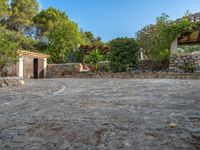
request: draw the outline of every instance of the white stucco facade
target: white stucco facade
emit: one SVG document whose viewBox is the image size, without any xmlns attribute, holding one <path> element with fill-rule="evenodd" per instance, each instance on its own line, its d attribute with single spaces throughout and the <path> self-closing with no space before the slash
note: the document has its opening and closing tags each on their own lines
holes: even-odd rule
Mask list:
<svg viewBox="0 0 200 150">
<path fill-rule="evenodd" d="M 47 62 L 47 58 L 44 58 L 44 77 L 46 77 L 47 73 L 47 64 L 48 66 Z"/>
<path fill-rule="evenodd" d="M 23 78 L 23 69 L 24 63 L 23 62 L 23 58 L 21 58 L 23 57 L 19 58 L 18 69 L 18 76 L 22 78 Z"/>
<path fill-rule="evenodd" d="M 177 54 L 178 44 L 178 40 L 176 39 L 171 43 L 170 48 L 170 53 L 171 55 L 176 54 Z"/>
</svg>

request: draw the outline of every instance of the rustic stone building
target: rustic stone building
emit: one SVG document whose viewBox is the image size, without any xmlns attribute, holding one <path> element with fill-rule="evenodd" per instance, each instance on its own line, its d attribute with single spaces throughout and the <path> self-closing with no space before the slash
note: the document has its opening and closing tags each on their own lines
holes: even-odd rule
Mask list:
<svg viewBox="0 0 200 150">
<path fill-rule="evenodd" d="M 19 51 L 20 57 L 18 63 L 16 64 L 5 68 L 4 71 L 5 72 L 7 76 L 16 76 L 21 77 L 26 79 L 35 78 L 35 79 L 40 78 L 45 78 L 47 73 L 47 59 L 51 56 L 47 55 L 38 53 L 27 51 L 21 51 L 21 50 Z"/>
</svg>

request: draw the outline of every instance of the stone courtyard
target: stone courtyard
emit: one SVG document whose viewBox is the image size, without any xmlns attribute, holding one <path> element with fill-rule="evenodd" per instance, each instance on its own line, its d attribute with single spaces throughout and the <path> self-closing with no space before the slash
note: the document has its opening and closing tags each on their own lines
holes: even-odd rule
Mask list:
<svg viewBox="0 0 200 150">
<path fill-rule="evenodd" d="M 194 80 L 140 79 L 46 79 L 44 80 L 27 80 L 25 85 L 20 87 L 0 88 L 0 150 L 71 150 L 75 149 L 88 150 L 94 150 L 98 149 L 103 150 L 117 150 L 119 149 L 126 150 L 200 150 L 200 80 Z"/>
</svg>

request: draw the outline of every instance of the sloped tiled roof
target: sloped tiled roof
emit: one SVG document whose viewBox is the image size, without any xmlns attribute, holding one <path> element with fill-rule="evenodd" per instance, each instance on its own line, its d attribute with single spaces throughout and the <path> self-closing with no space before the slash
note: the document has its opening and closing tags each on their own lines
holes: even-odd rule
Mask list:
<svg viewBox="0 0 200 150">
<path fill-rule="evenodd" d="M 39 53 L 28 51 L 22 50 L 18 50 L 18 53 L 24 56 L 26 56 L 34 58 L 48 58 L 51 56 L 49 55 L 44 54 L 40 53 Z"/>
</svg>

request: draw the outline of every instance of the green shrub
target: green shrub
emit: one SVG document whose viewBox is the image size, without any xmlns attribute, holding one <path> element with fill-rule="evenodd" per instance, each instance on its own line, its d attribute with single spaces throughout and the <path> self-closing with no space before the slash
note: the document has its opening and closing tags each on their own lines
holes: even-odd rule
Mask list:
<svg viewBox="0 0 200 150">
<path fill-rule="evenodd" d="M 122 72 L 126 71 L 127 68 L 135 67 L 138 61 L 138 58 L 139 46 L 137 42 L 134 38 L 118 38 L 109 42 L 110 48 L 109 59 L 111 63 L 111 67 L 112 71 L 117 72 Z"/>
<path fill-rule="evenodd" d="M 110 67 L 110 62 L 108 61 L 101 61 L 103 62 L 99 62 L 98 65 L 98 71 L 103 72 L 110 72 L 111 68 Z"/>
<path fill-rule="evenodd" d="M 95 72 L 96 70 L 97 72 L 98 67 L 98 63 L 102 60 L 102 56 L 99 51 L 99 50 L 96 49 L 96 50 L 91 51 L 87 57 L 87 62 L 91 65 Z"/>
</svg>

